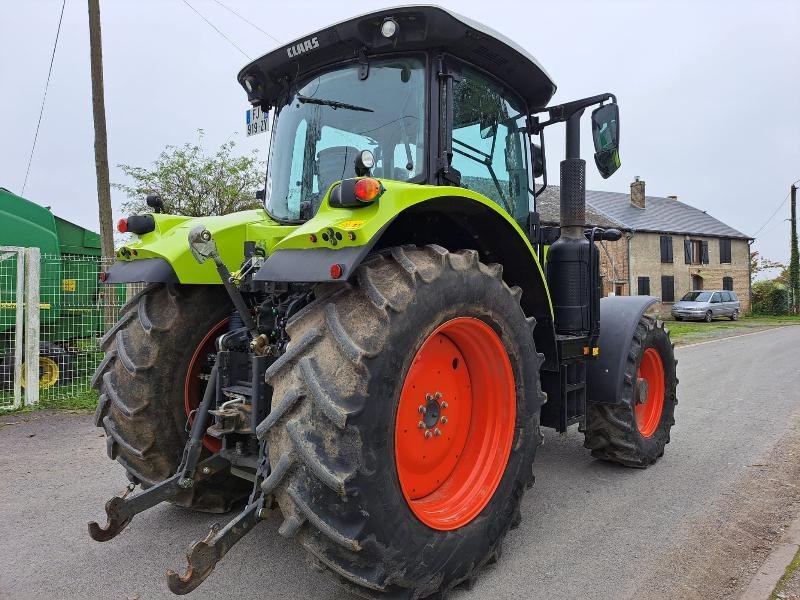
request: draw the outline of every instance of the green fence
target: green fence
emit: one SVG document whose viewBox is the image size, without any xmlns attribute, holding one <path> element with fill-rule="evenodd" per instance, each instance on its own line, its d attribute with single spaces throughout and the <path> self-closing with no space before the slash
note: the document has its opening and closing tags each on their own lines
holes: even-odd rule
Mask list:
<svg viewBox="0 0 800 600">
<path fill-rule="evenodd" d="M 94 393 L 89 386 L 92 375 L 103 355 L 99 342 L 103 335 L 114 323 L 128 298 L 141 289 L 142 285 L 99 285 L 99 275 L 105 266 L 103 258 L 81 255 L 56 255 L 42 254 L 38 265 L 26 265 L 27 269 L 38 269 L 39 290 L 38 335 L 39 379 L 32 384 L 38 385 L 39 402 L 49 404 L 78 397 L 92 398 Z M 4 270 L 0 261 L 0 352 L 3 356 L 0 366 L 0 409 L 13 406 L 14 370 L 14 340 L 18 332 L 16 301 L 17 274 L 11 264 Z M 24 389 L 28 386 L 23 368 L 21 385 Z M 23 363 L 29 358 L 25 353 Z"/>
</svg>

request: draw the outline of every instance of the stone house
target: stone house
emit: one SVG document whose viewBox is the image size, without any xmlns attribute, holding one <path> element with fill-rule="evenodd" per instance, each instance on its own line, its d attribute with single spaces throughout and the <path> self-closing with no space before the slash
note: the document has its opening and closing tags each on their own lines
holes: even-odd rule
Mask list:
<svg viewBox="0 0 800 600">
<path fill-rule="evenodd" d="M 649 294 L 662 299 L 662 313 L 668 313 L 670 305 L 690 290 L 713 289 L 733 290 L 738 295 L 744 313 L 750 309 L 750 238 L 701 210 L 678 201 L 676 196 L 660 197 L 645 196 L 645 182 L 637 178 L 631 185 L 631 194 L 587 190 L 587 226 L 614 227 L 623 231 L 623 236 L 618 242 L 604 242 L 605 250 L 601 250 L 601 272 L 604 277 L 604 295 Z M 559 188 L 551 185 L 537 199 L 537 209 L 544 224 L 557 225 L 559 217 Z"/>
</svg>

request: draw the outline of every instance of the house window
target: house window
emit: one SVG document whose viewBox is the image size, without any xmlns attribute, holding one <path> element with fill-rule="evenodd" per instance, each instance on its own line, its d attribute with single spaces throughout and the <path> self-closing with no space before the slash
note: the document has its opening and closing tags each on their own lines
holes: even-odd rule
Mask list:
<svg viewBox="0 0 800 600">
<path fill-rule="evenodd" d="M 726 263 L 731 263 L 731 239 L 719 239 L 720 261 L 721 264 Z"/>
<path fill-rule="evenodd" d="M 649 277 L 638 277 L 638 295 L 650 295 L 650 281 Z"/>
<path fill-rule="evenodd" d="M 684 240 L 685 263 L 697 265 L 702 264 L 708 264 L 709 262 L 708 242 L 703 240 L 687 240 Z"/>
<path fill-rule="evenodd" d="M 660 236 L 660 243 L 661 263 L 673 263 L 673 245 L 672 236 L 665 236 Z"/>
<path fill-rule="evenodd" d="M 674 276 L 661 276 L 662 302 L 674 302 L 675 298 L 674 293 Z"/>
<path fill-rule="evenodd" d="M 732 291 L 733 291 L 733 278 L 731 277 L 725 276 L 727 277 L 723 277 L 722 284 L 723 290 Z"/>
<path fill-rule="evenodd" d="M 703 290 L 703 278 L 699 275 L 694 274 L 696 275 L 692 275 L 692 290 L 694 291 L 699 290 Z"/>
</svg>

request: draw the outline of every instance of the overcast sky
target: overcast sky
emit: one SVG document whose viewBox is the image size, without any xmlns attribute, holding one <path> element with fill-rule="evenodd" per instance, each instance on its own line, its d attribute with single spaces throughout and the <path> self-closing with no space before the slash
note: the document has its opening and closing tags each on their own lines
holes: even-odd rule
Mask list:
<svg viewBox="0 0 800 600">
<path fill-rule="evenodd" d="M 790 183 L 800 178 L 800 1 L 577 2 L 565 1 L 439 0 L 441 4 L 496 29 L 525 47 L 543 64 L 559 86 L 555 103 L 608 91 L 616 93 L 620 106 L 622 168 L 608 180 L 601 180 L 592 163 L 589 135 L 583 136 L 589 188 L 627 193 L 635 174 L 645 180 L 648 195 L 675 195 L 747 234 L 754 235 L 788 194 Z M 267 136 L 246 137 L 243 125 L 247 99 L 234 77 L 248 59 L 180 0 L 101 0 L 108 139 L 112 183 L 125 181 L 116 164 L 147 166 L 165 146 L 195 140 L 198 127 L 204 129 L 209 150 L 232 138 L 242 153 L 265 145 Z M 97 218 L 86 0 L 67 0 L 48 96 L 25 196 L 52 208 L 57 215 L 97 230 Z M 60 11 L 61 0 L 0 0 L 0 185 L 19 194 L 23 184 Z M 338 2 L 220 0 L 187 0 L 251 58 L 273 49 L 278 43 L 225 9 L 231 7 L 285 44 L 336 21 L 398 2 Z M 774 260 L 789 261 L 789 201 L 759 234 L 755 248 Z M 563 157 L 563 129 L 548 129 L 547 152 L 551 181 L 558 180 L 558 163 Z M 115 210 L 124 197 L 112 191 Z"/>
</svg>

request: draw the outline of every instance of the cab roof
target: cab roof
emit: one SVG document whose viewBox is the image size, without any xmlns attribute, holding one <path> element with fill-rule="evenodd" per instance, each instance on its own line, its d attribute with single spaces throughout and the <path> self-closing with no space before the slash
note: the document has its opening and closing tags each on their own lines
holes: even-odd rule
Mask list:
<svg viewBox="0 0 800 600">
<path fill-rule="evenodd" d="M 536 59 L 519 46 L 501 34 L 479 23 L 436 6 L 419 5 L 384 9 L 346 20 L 300 38 L 268 53 L 246 65 L 239 73 L 237 79 L 247 92 L 249 102 L 265 107 L 271 106 L 279 96 L 286 85 L 298 76 L 340 61 L 357 58 L 362 52 L 368 55 L 425 50 L 440 50 L 473 64 L 492 74 L 507 85 L 523 98 L 531 109 L 544 107 L 556 91 L 556 85 Z M 397 32 L 390 38 L 383 37 L 380 32 L 381 26 L 388 18 L 397 22 Z"/>
</svg>

